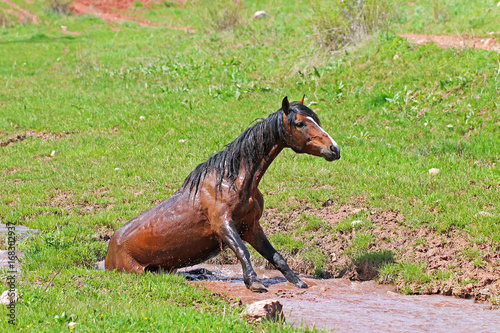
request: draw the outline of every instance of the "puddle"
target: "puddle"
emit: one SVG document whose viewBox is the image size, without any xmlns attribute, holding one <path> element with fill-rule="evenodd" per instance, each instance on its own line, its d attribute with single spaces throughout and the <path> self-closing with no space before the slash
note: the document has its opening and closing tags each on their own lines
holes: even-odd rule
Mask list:
<svg viewBox="0 0 500 333">
<path fill-rule="evenodd" d="M 287 322 L 297 327 L 301 325 L 340 332 L 490 332 L 498 332 L 500 327 L 500 310 L 490 310 L 491 305 L 476 303 L 469 300 L 437 295 L 407 296 L 396 294 L 393 286 L 377 284 L 373 281 L 355 282 L 344 279 L 332 279 L 322 280 L 300 277 L 309 285 L 309 289 L 299 289 L 287 282 L 278 271 L 259 269 L 255 270 L 270 292 L 263 294 L 252 293 L 246 289 L 242 280 L 241 267 L 237 265 L 198 265 L 178 270 L 178 273 L 184 275 L 195 283 L 202 284 L 209 290 L 224 293 L 231 297 L 239 298 L 244 304 L 266 299 L 278 299 L 282 304 Z"/>
<path fill-rule="evenodd" d="M 13 265 L 9 258 L 9 251 L 7 250 L 0 250 L 0 270 L 11 270 L 15 267 L 15 271 L 19 271 L 20 266 L 19 259 L 25 254 L 19 251 L 15 251 L 15 259 Z M 15 237 L 15 248 L 22 241 L 30 237 L 34 234 L 40 231 L 36 229 L 31 229 L 27 227 L 19 225 L 15 225 L 15 231 L 14 229 Z M 0 224 L 0 237 L 4 243 L 3 246 L 6 249 L 8 248 L 9 239 L 8 236 L 9 230 L 5 224 Z"/>
</svg>

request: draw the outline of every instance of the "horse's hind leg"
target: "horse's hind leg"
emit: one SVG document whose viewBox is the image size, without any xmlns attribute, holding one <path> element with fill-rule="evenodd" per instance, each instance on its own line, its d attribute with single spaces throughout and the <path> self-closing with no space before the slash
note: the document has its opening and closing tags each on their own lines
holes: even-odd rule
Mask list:
<svg viewBox="0 0 500 333">
<path fill-rule="evenodd" d="M 116 240 L 112 236 L 108 249 L 105 260 L 105 269 L 109 271 L 115 270 L 120 271 L 125 271 L 139 274 L 144 272 L 145 267 L 137 262 L 134 258 L 117 246 Z"/>
<path fill-rule="evenodd" d="M 284 275 L 287 280 L 295 285 L 300 288 L 308 288 L 307 284 L 300 280 L 296 274 L 290 269 L 288 265 L 284 259 L 274 248 L 265 235 L 261 227 L 259 225 L 254 231 L 248 232 L 244 235 L 244 239 L 251 245 L 265 258 L 279 270 Z"/>
</svg>

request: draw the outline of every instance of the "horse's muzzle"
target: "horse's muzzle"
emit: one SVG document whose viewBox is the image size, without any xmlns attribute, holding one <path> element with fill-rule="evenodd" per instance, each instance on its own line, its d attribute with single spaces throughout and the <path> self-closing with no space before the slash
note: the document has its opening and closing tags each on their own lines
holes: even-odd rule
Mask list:
<svg viewBox="0 0 500 333">
<path fill-rule="evenodd" d="M 339 149 L 338 145 L 332 145 L 334 144 L 330 145 L 328 150 L 326 149 L 322 149 L 321 151 L 321 155 L 328 161 L 332 161 L 340 159 L 340 147 Z"/>
</svg>

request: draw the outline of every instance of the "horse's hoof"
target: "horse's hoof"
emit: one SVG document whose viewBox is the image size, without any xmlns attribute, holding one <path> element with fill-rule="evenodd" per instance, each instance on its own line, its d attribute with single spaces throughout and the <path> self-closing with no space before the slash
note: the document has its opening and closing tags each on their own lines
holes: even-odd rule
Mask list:
<svg viewBox="0 0 500 333">
<path fill-rule="evenodd" d="M 262 283 L 258 281 L 256 281 L 252 283 L 249 288 L 251 292 L 264 293 L 268 291 Z"/>
<path fill-rule="evenodd" d="M 302 281 L 300 280 L 299 280 L 296 285 L 298 288 L 307 289 L 308 287 L 308 285 Z"/>
</svg>

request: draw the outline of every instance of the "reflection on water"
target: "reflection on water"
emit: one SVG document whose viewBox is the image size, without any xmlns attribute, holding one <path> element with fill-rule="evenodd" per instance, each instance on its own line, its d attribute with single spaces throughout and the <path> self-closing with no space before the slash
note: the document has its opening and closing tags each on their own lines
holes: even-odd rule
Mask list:
<svg viewBox="0 0 500 333">
<path fill-rule="evenodd" d="M 363 282 L 354 282 L 342 279 L 321 280 L 309 278 L 302 278 L 309 285 L 309 289 L 299 289 L 287 282 L 278 271 L 257 269 L 257 273 L 270 292 L 264 294 L 252 293 L 244 287 L 240 265 L 198 265 L 180 270 L 179 273 L 185 275 L 195 283 L 204 284 L 209 290 L 223 292 L 232 297 L 239 298 L 245 303 L 266 299 L 277 299 L 282 303 L 287 322 L 295 326 L 305 325 L 322 329 L 334 329 L 338 332 L 488 332 L 500 332 L 500 310 L 490 310 L 491 305 L 474 303 L 473 301 L 438 295 L 406 296 L 395 293 L 393 286 L 379 285 L 373 281 Z"/>
</svg>

